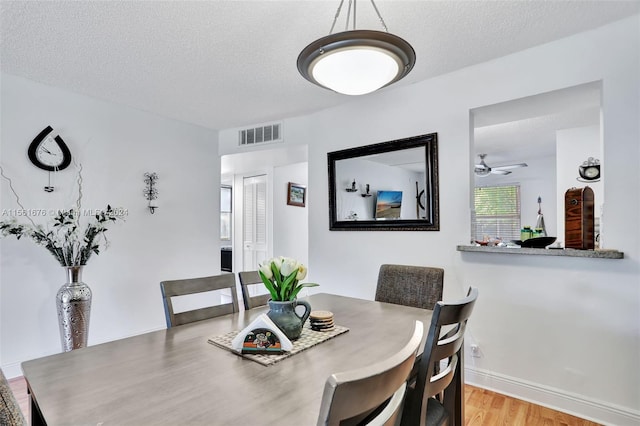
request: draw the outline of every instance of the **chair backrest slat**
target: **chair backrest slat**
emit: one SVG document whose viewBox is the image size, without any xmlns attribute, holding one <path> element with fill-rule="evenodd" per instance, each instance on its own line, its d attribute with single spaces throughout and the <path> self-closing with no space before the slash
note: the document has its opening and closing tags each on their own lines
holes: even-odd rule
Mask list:
<svg viewBox="0 0 640 426">
<path fill-rule="evenodd" d="M 448 389 L 453 381 L 461 354 L 466 326 L 478 296 L 478 289 L 470 288 L 466 297 L 458 301 L 452 302 L 438 301 L 435 306 L 421 360 L 419 365 L 415 389 L 407 403 L 408 408 L 403 415 L 403 424 L 426 425 L 428 400 L 444 391 L 445 403 L 449 393 L 455 394 L 456 390 Z M 443 327 L 454 326 L 445 333 L 441 332 Z"/>
<path fill-rule="evenodd" d="M 399 351 L 389 358 L 371 365 L 357 369 L 331 375 L 325 385 L 318 421 L 318 425 L 334 425 L 349 424 L 355 419 L 362 420 L 366 419 L 363 424 L 387 424 L 394 419 L 399 420 L 402 404 L 396 404 L 399 398 L 403 399 L 406 382 L 415 361 L 415 357 L 423 336 L 423 326 L 420 321 L 416 321 L 413 333 L 408 343 Z M 377 413 L 373 420 L 366 417 L 372 413 Z M 383 405 L 391 398 L 389 405 Z"/>
<path fill-rule="evenodd" d="M 262 284 L 262 281 L 259 275 L 258 271 L 244 271 L 239 273 L 239 277 L 241 285 L 244 306 L 246 310 L 252 309 L 256 307 L 266 305 L 271 298 L 271 294 L 262 294 L 251 297 L 248 286 L 254 284 Z"/>
<path fill-rule="evenodd" d="M 166 318 L 167 328 L 180 325 L 211 318 L 239 311 L 236 287 L 235 275 L 231 273 L 214 276 L 166 281 L 160 282 Z M 173 305 L 172 298 L 178 296 L 182 296 L 219 290 L 229 289 L 231 294 L 231 302 L 213 306 L 205 307 L 175 314 Z"/>
</svg>

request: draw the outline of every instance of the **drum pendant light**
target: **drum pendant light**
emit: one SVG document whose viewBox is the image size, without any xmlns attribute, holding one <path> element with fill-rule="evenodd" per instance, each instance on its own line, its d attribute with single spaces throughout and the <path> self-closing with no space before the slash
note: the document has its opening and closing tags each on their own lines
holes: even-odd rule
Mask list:
<svg viewBox="0 0 640 426">
<path fill-rule="evenodd" d="M 329 35 L 316 40 L 303 49 L 298 57 L 297 64 L 298 70 L 304 78 L 317 85 L 347 95 L 361 95 L 373 92 L 401 79 L 409 73 L 415 64 L 415 52 L 410 44 L 398 36 L 388 33 L 387 28 L 373 0 L 371 3 L 385 31 L 363 30 L 356 30 L 356 0 L 349 0 L 346 26 L 348 26 L 353 5 L 353 29 L 333 34 L 332 33 L 344 2 L 340 1 Z"/>
</svg>

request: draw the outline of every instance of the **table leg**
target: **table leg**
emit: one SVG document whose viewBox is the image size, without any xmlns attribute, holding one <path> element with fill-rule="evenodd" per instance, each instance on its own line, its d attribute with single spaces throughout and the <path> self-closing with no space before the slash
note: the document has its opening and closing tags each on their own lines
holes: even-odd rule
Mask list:
<svg viewBox="0 0 640 426">
<path fill-rule="evenodd" d="M 29 400 L 30 410 L 30 426 L 45 426 L 47 425 L 38 406 L 37 402 L 33 394 L 27 380 L 27 387 Z"/>
</svg>

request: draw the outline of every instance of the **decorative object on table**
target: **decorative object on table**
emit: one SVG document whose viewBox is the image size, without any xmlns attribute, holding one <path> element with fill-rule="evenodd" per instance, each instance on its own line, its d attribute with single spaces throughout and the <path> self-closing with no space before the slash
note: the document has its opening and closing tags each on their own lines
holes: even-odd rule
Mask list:
<svg viewBox="0 0 640 426">
<path fill-rule="evenodd" d="M 539 196 L 537 201 L 539 206 L 536 224 L 535 229 L 538 235 L 538 237 L 546 237 L 547 235 L 546 229 L 544 221 L 544 217 L 542 213 L 541 206 L 541 197 Z"/>
<path fill-rule="evenodd" d="M 261 353 L 265 354 L 274 353 L 281 353 L 282 351 L 281 344 L 279 339 L 272 329 L 267 329 L 261 328 L 252 330 L 246 335 L 243 342 L 242 353 Z"/>
<path fill-rule="evenodd" d="M 44 187 L 45 192 L 54 192 L 54 187 L 51 183 L 51 172 L 57 172 L 65 169 L 71 164 L 72 156 L 69 149 L 63 140 L 59 135 L 54 137 L 50 136 L 53 131 L 52 126 L 47 126 L 37 135 L 28 147 L 28 156 L 30 160 L 36 167 L 49 172 L 49 180 L 48 185 Z"/>
<path fill-rule="evenodd" d="M 277 301 L 269 300 L 268 303 L 270 309 L 268 313 L 269 318 L 282 330 L 289 339 L 293 340 L 298 339 L 300 335 L 305 322 L 309 316 L 311 311 L 311 307 L 308 302 L 300 300 L 282 301 Z M 302 306 L 306 309 L 303 314 L 299 315 L 296 310 L 296 306 Z"/>
<path fill-rule="evenodd" d="M 570 248 L 588 250 L 593 250 L 595 244 L 594 221 L 594 192 L 589 186 L 582 188 L 572 188 L 566 191 L 565 196 L 565 248 Z"/>
<path fill-rule="evenodd" d="M 56 301 L 60 332 L 62 348 L 65 352 L 75 349 L 82 348 L 87 346 L 92 297 L 91 289 L 82 280 L 82 274 L 83 266 L 69 266 L 65 267 L 67 275 L 67 282 L 58 291 L 56 297 Z"/>
<path fill-rule="evenodd" d="M 312 311 L 309 318 L 311 328 L 315 331 L 326 332 L 331 331 L 335 329 L 334 316 L 332 312 L 328 311 Z"/>
<path fill-rule="evenodd" d="M 299 292 L 306 287 L 314 287 L 319 285 L 314 283 L 300 283 L 299 281 L 306 277 L 307 269 L 304 265 L 291 258 L 277 257 L 264 262 L 259 265 L 259 274 L 265 286 L 271 295 L 271 299 L 268 303 L 270 308 L 268 315 L 281 330 L 285 333 L 288 338 L 293 340 L 299 337 L 303 326 L 311 311 L 311 307 L 307 302 L 296 299 Z M 294 308 L 299 305 L 305 306 L 305 311 L 302 315 L 298 315 Z"/>
<path fill-rule="evenodd" d="M 148 172 L 144 174 L 144 181 L 146 185 L 143 193 L 145 197 L 148 202 L 148 207 L 151 214 L 153 214 L 158 207 L 157 199 L 158 197 L 158 191 L 156 187 L 156 182 L 158 179 L 157 173 L 153 172 Z"/>
<path fill-rule="evenodd" d="M 81 216 L 88 211 L 81 208 L 82 194 L 82 169 L 80 165 L 77 182 L 79 194 L 75 208 L 56 211 L 52 225 L 46 227 L 36 224 L 30 216 L 24 216 L 31 224 L 20 224 L 16 220 L 0 221 L 0 232 L 3 237 L 14 236 L 18 239 L 24 236 L 47 249 L 66 270 L 67 281 L 57 293 L 56 300 L 61 338 L 62 350 L 68 351 L 86 346 L 87 342 L 91 301 L 91 290 L 81 279 L 82 270 L 93 253 L 99 254 L 101 245 L 108 246 L 108 241 L 105 235 L 108 225 L 123 219 L 126 209 L 115 209 L 108 205 L 106 209 L 91 211 L 92 219 L 85 225 L 81 223 Z M 21 204 L 20 199 L 13 187 L 11 179 L 4 175 L 4 171 L 0 167 L 0 174 L 6 179 L 19 207 L 25 212 L 29 211 Z"/>
<path fill-rule="evenodd" d="M 349 331 L 349 329 L 340 325 L 336 325 L 334 330 L 325 332 L 320 332 L 314 331 L 307 325 L 302 330 L 300 337 L 296 340 L 291 342 L 292 348 L 279 354 L 243 353 L 234 349 L 233 341 L 240 333 L 237 331 L 233 331 L 220 335 L 212 336 L 208 338 L 208 343 L 230 351 L 235 354 L 242 357 L 256 362 L 262 365 L 267 366 L 272 365 L 280 361 L 331 339 Z"/>
<path fill-rule="evenodd" d="M 579 177 L 575 178 L 579 181 L 584 182 L 596 182 L 600 180 L 600 163 L 599 159 L 595 159 L 594 157 L 590 157 L 585 161 L 578 167 Z"/>
<path fill-rule="evenodd" d="M 287 204 L 294 206 L 305 207 L 306 203 L 306 186 L 300 184 L 289 182 L 287 190 Z"/>
<path fill-rule="evenodd" d="M 235 336 L 231 343 L 233 350 L 239 353 L 280 353 L 283 351 L 290 351 L 293 347 L 290 339 L 278 327 L 267 314 L 261 314 L 246 327 Z M 261 333 L 265 337 L 258 337 Z"/>
<path fill-rule="evenodd" d="M 313 42 L 303 49 L 297 60 L 298 71 L 307 80 L 321 87 L 346 95 L 364 95 L 389 85 L 405 77 L 412 69 L 416 60 L 415 51 L 407 41 L 388 32 L 387 27 L 373 0 L 371 3 L 384 31 L 364 30 L 356 30 L 356 0 L 353 1 L 353 14 L 350 0 L 345 21 L 345 31 L 332 34 L 340 14 L 344 0 L 341 0 L 328 35 Z M 347 30 L 351 16 L 353 15 L 352 30 Z"/>
</svg>

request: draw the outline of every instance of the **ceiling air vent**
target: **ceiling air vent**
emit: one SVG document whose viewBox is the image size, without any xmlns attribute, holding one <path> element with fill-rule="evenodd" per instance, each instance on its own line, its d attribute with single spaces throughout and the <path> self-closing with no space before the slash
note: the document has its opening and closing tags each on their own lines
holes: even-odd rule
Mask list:
<svg viewBox="0 0 640 426">
<path fill-rule="evenodd" d="M 277 142 L 282 141 L 281 127 L 281 123 L 275 123 L 271 124 L 239 130 L 239 146 L 248 146 L 257 144 Z"/>
</svg>

